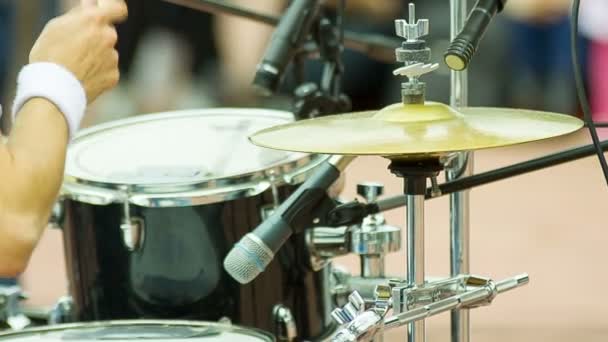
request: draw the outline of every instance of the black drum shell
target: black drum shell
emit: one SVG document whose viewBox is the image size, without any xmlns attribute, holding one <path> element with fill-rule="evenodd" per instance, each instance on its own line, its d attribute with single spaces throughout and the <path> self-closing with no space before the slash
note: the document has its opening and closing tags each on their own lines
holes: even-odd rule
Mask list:
<svg viewBox="0 0 608 342">
<path fill-rule="evenodd" d="M 314 272 L 309 268 L 309 257 L 302 234 L 293 236 L 279 252 L 267 269 L 250 284 L 240 285 L 225 272 L 222 265 L 223 259 L 236 242 L 262 222 L 262 209 L 273 204 L 271 191 L 256 196 L 218 203 L 188 207 L 150 208 L 131 205 L 131 216 L 143 219 L 143 243 L 139 249 L 131 252 L 125 245 L 120 227 L 123 219 L 123 205 L 119 203 L 107 205 L 93 205 L 69 199 L 64 200 L 65 219 L 62 225 L 70 290 L 74 302 L 75 318 L 79 321 L 134 319 L 180 319 L 214 321 L 226 318 L 237 324 L 274 332 L 273 308 L 280 303 L 291 309 L 295 318 L 300 338 L 311 339 L 327 334 L 329 306 L 326 271 Z M 295 189 L 290 186 L 279 187 L 281 201 Z"/>
</svg>

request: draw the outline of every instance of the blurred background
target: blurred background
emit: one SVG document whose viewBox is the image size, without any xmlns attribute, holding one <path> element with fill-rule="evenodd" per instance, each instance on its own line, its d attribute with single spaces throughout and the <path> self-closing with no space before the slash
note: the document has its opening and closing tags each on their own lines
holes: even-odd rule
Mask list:
<svg viewBox="0 0 608 342">
<path fill-rule="evenodd" d="M 603 285 L 608 278 L 602 263 L 608 256 L 605 248 L 607 221 L 602 216 L 608 199 L 596 159 L 587 159 L 474 190 L 472 197 L 472 271 L 497 278 L 529 271 L 532 281 L 528 287 L 502 297 L 492 306 L 472 313 L 474 340 L 508 341 L 570 340 L 606 341 L 608 334 L 606 297 Z M 236 106 L 290 109 L 289 86 L 281 95 L 271 99 L 257 97 L 250 86 L 257 65 L 272 31 L 270 27 L 227 16 L 213 16 L 153 0 L 128 0 L 130 18 L 119 27 L 122 80 L 119 86 L 91 106 L 83 127 L 142 114 L 183 109 Z M 470 69 L 470 105 L 537 109 L 581 116 L 573 81 L 569 43 L 569 10 L 571 0 L 510 0 L 505 14 L 493 23 Z M 51 18 L 74 6 L 76 1 L 38 0 L 0 0 L 0 104 L 9 109 L 14 93 L 16 74 L 27 61 L 29 50 L 44 24 Z M 345 92 L 352 98 L 354 110 L 376 109 L 400 100 L 399 80 L 391 74 L 396 65 L 377 63 L 358 53 L 346 50 L 344 56 L 346 65 Z M 28 306 L 51 306 L 67 289 L 60 230 L 48 230 L 27 271 L 19 280 L 30 296 Z M 608 52 L 608 36 L 595 26 L 604 25 L 601 19 L 583 27 L 580 50 L 596 121 L 608 121 Z M 394 35 L 393 19 L 406 17 L 407 1 L 387 0 L 348 0 L 346 26 L 350 30 Z M 582 132 L 552 141 L 481 152 L 476 155 L 476 171 L 482 171 L 589 142 L 588 133 Z M 449 274 L 448 202 L 443 198 L 428 203 L 427 234 L 427 265 L 433 275 Z M 428 40 L 438 63 L 449 42 L 449 0 L 417 0 L 417 16 L 431 20 L 431 34 Z M 376 158 L 362 158 L 349 168 L 344 196 L 353 199 L 356 182 L 379 181 L 387 184 L 387 195 L 400 193 L 401 185 L 386 170 L 387 161 Z M 443 63 L 441 68 L 428 79 L 428 99 L 449 103 L 449 72 Z M 285 6 L 284 0 L 229 0 L 234 3 L 267 13 L 279 14 Z M 447 317 L 432 318 L 428 324 L 430 340 L 445 340 L 449 333 Z M 398 276 L 405 273 L 405 258 L 402 252 L 389 257 L 389 271 Z M 404 226 L 403 212 L 395 211 L 386 215 L 390 223 Z M 319 64 L 309 64 L 307 78 L 319 78 Z M 344 258 L 341 262 L 356 273 L 358 266 L 356 259 Z M 9 115 L 3 115 L 2 125 L 4 133 L 10 130 Z"/>
</svg>

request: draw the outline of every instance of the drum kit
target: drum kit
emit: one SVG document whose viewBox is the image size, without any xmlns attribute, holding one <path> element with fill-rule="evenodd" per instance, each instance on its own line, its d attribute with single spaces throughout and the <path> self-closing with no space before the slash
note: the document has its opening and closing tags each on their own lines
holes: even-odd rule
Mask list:
<svg viewBox="0 0 608 342">
<path fill-rule="evenodd" d="M 396 58 L 405 65 L 394 72 L 408 79 L 402 85 L 403 102 L 375 111 L 331 115 L 296 121 L 293 114 L 276 110 L 224 108 L 153 114 L 108 123 L 81 131 L 69 148 L 62 195 L 54 216 L 63 233 L 71 296 L 62 299 L 49 317 L 49 325 L 2 333 L 0 340 L 128 340 L 132 339 L 226 341 L 383 341 L 383 331 L 407 325 L 409 342 L 425 341 L 425 318 L 451 310 L 453 341 L 469 341 L 467 310 L 491 304 L 497 295 L 529 283 L 526 274 L 498 281 L 468 273 L 466 195 L 454 193 L 452 273 L 448 278 L 430 279 L 424 271 L 424 200 L 449 193 L 445 184 L 438 184 L 437 176 L 444 171 L 465 179 L 472 151 L 548 139 L 576 131 L 584 125 L 580 119 L 561 114 L 497 108 L 467 108 L 465 102 L 464 75 L 455 73 L 457 95 L 452 106 L 426 101 L 426 89 L 421 77 L 437 68 L 422 37 L 428 34 L 428 21 L 416 19 L 411 5 L 409 20 L 396 20 L 396 33 L 406 41 L 397 49 Z M 339 203 L 331 188 L 354 157 L 372 155 L 390 159 L 389 171 L 404 180 L 404 195 L 385 206 L 377 199 L 383 193 L 381 184 L 363 183 L 356 189 L 366 202 Z M 402 229 L 387 224 L 380 212 L 385 209 L 406 206 L 407 274 L 392 278 L 385 274 L 384 255 L 401 249 Z M 333 257 L 354 253 L 361 258 L 361 276 L 354 276 L 332 264 Z M 16 290 L 2 297 L 7 321 L 22 316 L 15 306 L 21 294 Z M 464 24 L 466 2 L 453 1 L 452 14 L 457 27 Z M 579 149 L 569 160 L 592 154 Z M 486 177 L 475 185 L 499 179 Z M 554 158 L 544 165 L 560 162 Z"/>
</svg>

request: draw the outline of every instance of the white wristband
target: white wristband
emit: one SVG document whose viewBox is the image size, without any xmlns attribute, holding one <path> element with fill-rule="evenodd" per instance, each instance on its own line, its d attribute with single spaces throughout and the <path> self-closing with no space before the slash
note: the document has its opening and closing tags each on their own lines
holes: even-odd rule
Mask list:
<svg viewBox="0 0 608 342">
<path fill-rule="evenodd" d="M 29 99 L 36 98 L 44 98 L 53 103 L 61 112 L 67 122 L 71 139 L 79 128 L 82 119 L 85 113 L 87 104 L 86 92 L 78 79 L 69 71 L 65 68 L 57 64 L 45 62 L 40 62 L 27 65 L 20 71 L 18 78 L 17 94 L 13 106 L 13 119 Z"/>
</svg>

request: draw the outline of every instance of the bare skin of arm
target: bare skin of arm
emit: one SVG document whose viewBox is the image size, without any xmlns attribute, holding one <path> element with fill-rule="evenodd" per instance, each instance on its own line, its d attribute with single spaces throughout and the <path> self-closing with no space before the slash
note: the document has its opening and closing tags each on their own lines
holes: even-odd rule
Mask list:
<svg viewBox="0 0 608 342">
<path fill-rule="evenodd" d="M 65 117 L 52 102 L 41 98 L 35 98 L 28 101 L 18 113 L 15 124 L 7 142 L 0 145 L 0 237 L 0 276 L 14 276 L 22 273 L 47 223 L 62 182 L 69 133 Z M 79 7 L 60 17 L 49 22 L 30 53 L 30 63 L 41 62 L 52 62 L 67 68 L 79 79 L 86 92 L 89 103 L 118 82 L 118 55 L 114 48 L 117 38 L 113 23 L 124 20 L 127 14 L 126 4 L 117 0 L 83 1 Z"/>
</svg>

